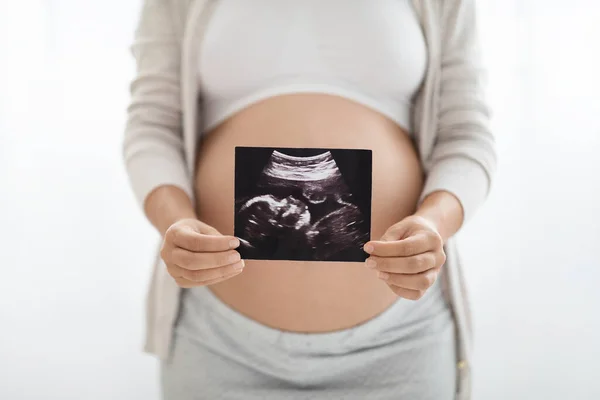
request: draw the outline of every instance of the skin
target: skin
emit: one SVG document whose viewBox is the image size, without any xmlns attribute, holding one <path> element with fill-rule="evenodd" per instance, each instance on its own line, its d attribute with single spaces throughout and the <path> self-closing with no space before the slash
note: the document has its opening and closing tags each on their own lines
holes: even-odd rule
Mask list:
<svg viewBox="0 0 600 400">
<path fill-rule="evenodd" d="M 356 103 L 334 96 L 307 94 L 279 96 L 253 105 L 238 113 L 206 135 L 199 151 L 196 175 L 196 205 L 179 188 L 168 186 L 159 187 L 148 196 L 145 205 L 147 217 L 164 237 L 161 254 L 169 272 L 180 286 L 185 288 L 208 285 L 215 295 L 237 311 L 265 325 L 284 330 L 307 332 L 324 332 L 348 328 L 366 321 L 382 312 L 400 297 L 417 301 L 435 281 L 445 260 L 443 243 L 460 228 L 463 218 L 461 204 L 452 194 L 442 191 L 432 193 L 417 207 L 417 201 L 423 186 L 422 172 L 416 151 L 406 132 L 384 116 Z M 337 263 L 240 260 L 236 249 L 239 243 L 233 236 L 233 146 L 366 148 L 373 150 L 372 240 L 363 248 L 370 255 L 366 263 Z"/>
<path fill-rule="evenodd" d="M 238 239 L 230 235 L 223 235 L 212 227 L 198 220 L 192 203 L 186 193 L 179 188 L 172 186 L 162 186 L 151 192 L 144 204 L 145 212 L 149 220 L 160 233 L 163 238 L 161 249 L 161 257 L 165 263 L 170 274 L 180 287 L 187 288 L 197 286 L 210 285 L 237 275 L 242 272 L 245 265 L 236 249 L 240 244 Z"/>
<path fill-rule="evenodd" d="M 399 296 L 411 300 L 419 300 L 436 280 L 446 259 L 443 247 L 446 240 L 459 230 L 463 220 L 463 210 L 457 198 L 448 192 L 438 190 L 427 197 L 414 215 L 406 218 L 388 229 L 380 240 L 366 243 L 364 249 L 370 256 L 366 261 L 366 266 L 377 271 L 377 276 L 386 282 L 392 291 Z"/>
<path fill-rule="evenodd" d="M 393 292 L 401 297 L 412 300 L 418 300 L 435 281 L 446 258 L 443 248 L 444 241 L 450 237 L 459 229 L 462 222 L 463 214 L 459 201 L 449 192 L 437 191 L 428 196 L 415 214 L 390 227 L 379 241 L 369 241 L 364 248 L 370 255 L 365 264 L 368 268 L 376 270 L 379 278 L 385 281 Z M 240 245 L 239 240 L 235 237 L 221 234 L 215 229 L 193 218 L 176 219 L 179 213 L 175 212 L 169 217 L 149 211 L 157 228 L 168 226 L 165 230 L 161 256 L 165 261 L 169 272 L 182 288 L 215 284 L 241 273 L 246 264 L 235 249 Z M 155 191 L 149 200 L 147 209 L 154 210 L 161 202 L 164 207 L 174 206 L 178 203 L 192 214 L 193 210 L 186 194 L 176 187 L 164 186 Z M 169 220 L 176 220 L 170 226 Z"/>
</svg>

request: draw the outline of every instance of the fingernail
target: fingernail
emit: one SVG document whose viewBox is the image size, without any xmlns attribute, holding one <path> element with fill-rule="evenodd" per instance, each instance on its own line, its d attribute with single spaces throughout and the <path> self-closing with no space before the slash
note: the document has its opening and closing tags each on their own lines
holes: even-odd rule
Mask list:
<svg viewBox="0 0 600 400">
<path fill-rule="evenodd" d="M 376 267 L 376 261 L 372 259 L 367 259 L 366 262 L 366 266 L 371 269 Z"/>
<path fill-rule="evenodd" d="M 389 273 L 379 271 L 378 274 L 377 274 L 380 279 L 384 280 L 388 280 L 390 276 Z"/>
<path fill-rule="evenodd" d="M 374 247 L 370 244 L 368 244 L 364 246 L 364 250 L 365 252 L 370 254 L 371 253 L 374 251 Z"/>
<path fill-rule="evenodd" d="M 237 253 L 231 255 L 229 258 L 229 263 L 234 263 L 240 261 L 241 258 L 239 253 L 235 252 Z"/>
<path fill-rule="evenodd" d="M 240 260 L 240 262 L 239 262 L 234 265 L 234 269 L 239 270 L 243 269 L 245 267 L 245 263 L 244 260 Z"/>
<path fill-rule="evenodd" d="M 237 248 L 240 244 L 239 240 L 237 239 L 231 239 L 229 242 L 230 249 L 231 248 Z"/>
</svg>

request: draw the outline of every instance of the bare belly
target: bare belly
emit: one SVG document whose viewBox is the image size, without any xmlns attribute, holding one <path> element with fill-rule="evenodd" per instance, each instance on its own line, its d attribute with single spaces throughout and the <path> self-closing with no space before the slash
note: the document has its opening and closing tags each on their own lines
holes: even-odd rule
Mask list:
<svg viewBox="0 0 600 400">
<path fill-rule="evenodd" d="M 300 94 L 274 97 L 251 106 L 238 113 L 204 137 L 199 148 L 196 175 L 197 207 L 200 219 L 225 234 L 234 234 L 234 147 L 239 146 L 366 149 L 372 150 L 373 162 L 371 239 L 378 239 L 389 226 L 414 212 L 423 184 L 422 169 L 413 145 L 407 134 L 394 123 L 375 111 L 339 97 L 315 94 Z M 245 269 L 241 275 L 210 287 L 214 294 L 235 310 L 263 324 L 282 330 L 302 332 L 324 332 L 348 328 L 364 322 L 381 313 L 396 300 L 396 295 L 361 262 L 269 261 L 247 260 Z"/>
</svg>

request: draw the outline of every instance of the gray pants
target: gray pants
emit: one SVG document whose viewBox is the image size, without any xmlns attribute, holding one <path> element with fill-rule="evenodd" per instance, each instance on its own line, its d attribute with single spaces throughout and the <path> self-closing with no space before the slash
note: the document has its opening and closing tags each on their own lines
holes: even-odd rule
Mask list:
<svg viewBox="0 0 600 400">
<path fill-rule="evenodd" d="M 183 297 L 181 313 L 175 331 L 173 356 L 161 365 L 161 377 L 164 400 L 190 400 L 201 399 L 220 400 L 357 399 L 454 400 L 456 379 L 456 364 L 454 326 L 451 314 L 442 296 L 440 285 L 436 284 L 417 302 L 400 299 L 380 315 L 365 323 L 354 328 L 328 333 L 309 334 L 284 332 L 264 326 L 238 313 L 223 303 L 205 287 L 187 290 Z"/>
</svg>

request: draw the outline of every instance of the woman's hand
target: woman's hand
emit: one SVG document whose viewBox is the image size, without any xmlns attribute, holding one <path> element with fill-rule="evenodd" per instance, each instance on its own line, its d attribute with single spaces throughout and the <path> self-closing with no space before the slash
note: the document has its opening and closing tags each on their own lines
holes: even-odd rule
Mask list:
<svg viewBox="0 0 600 400">
<path fill-rule="evenodd" d="M 367 266 L 378 271 L 378 276 L 386 281 L 391 290 L 399 296 L 407 299 L 416 300 L 420 299 L 426 291 L 435 281 L 446 258 L 443 248 L 443 239 L 434 225 L 427 219 L 420 216 L 413 215 L 390 227 L 379 241 L 371 241 L 365 244 L 364 249 L 370 256 L 366 262 Z"/>
<path fill-rule="evenodd" d="M 241 258 L 239 252 L 235 250 L 240 244 L 237 238 L 220 234 L 217 230 L 195 219 L 182 219 L 170 226 L 165 233 L 161 253 L 161 257 L 166 264 L 168 272 L 181 288 L 210 285 L 228 279 L 241 273 L 245 264 Z"/>
</svg>

